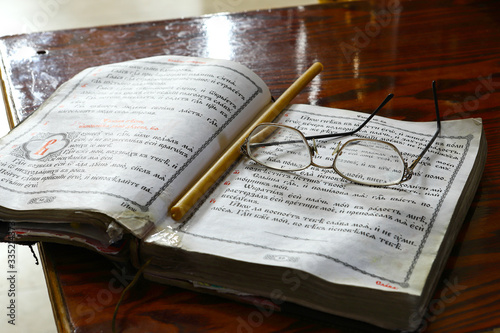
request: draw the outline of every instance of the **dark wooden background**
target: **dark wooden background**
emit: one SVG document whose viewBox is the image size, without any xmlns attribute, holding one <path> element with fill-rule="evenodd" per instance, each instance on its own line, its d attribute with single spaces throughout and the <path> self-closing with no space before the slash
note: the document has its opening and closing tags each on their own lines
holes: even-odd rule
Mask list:
<svg viewBox="0 0 500 333">
<path fill-rule="evenodd" d="M 62 83 L 81 70 L 90 66 L 164 54 L 225 58 L 241 62 L 261 76 L 276 97 L 314 61 L 323 62 L 325 69 L 294 102 L 314 104 L 370 112 L 390 91 L 396 96 L 383 111 L 384 116 L 415 121 L 433 120 L 431 81 L 437 80 L 442 119 L 482 117 L 488 143 L 488 160 L 482 181 L 426 313 L 421 329 L 430 332 L 468 332 L 488 330 L 500 326 L 500 153 L 500 3 L 496 1 L 444 0 L 398 1 L 394 0 L 342 2 L 303 7 L 217 15 L 157 22 L 43 33 L 0 38 L 1 73 L 13 125 L 28 116 Z M 286 313 L 275 313 L 266 317 L 255 307 L 142 280 L 124 301 L 117 319 L 118 330 L 125 332 L 192 332 L 196 331 L 245 332 L 308 331 L 351 332 L 371 332 L 382 331 L 372 326 L 341 318 L 330 318 L 329 324 Z M 110 331 L 112 315 L 124 278 L 119 269 L 100 256 L 82 249 L 52 244 L 42 244 L 42 250 L 58 325 L 61 331 L 87 332 Z M 454 294 L 449 294 L 448 283 L 456 283 L 463 288 Z"/>
</svg>

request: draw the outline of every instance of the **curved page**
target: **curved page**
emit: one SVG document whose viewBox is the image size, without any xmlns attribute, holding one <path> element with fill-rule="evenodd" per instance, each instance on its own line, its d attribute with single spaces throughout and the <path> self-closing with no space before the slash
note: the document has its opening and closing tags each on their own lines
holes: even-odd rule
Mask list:
<svg viewBox="0 0 500 333">
<path fill-rule="evenodd" d="M 171 56 L 161 56 L 90 68 L 80 73 L 60 87 L 36 112 L 0 141 L 0 147 L 0 198 L 4 207 L 15 210 L 63 209 L 103 212 L 115 218 L 139 238 L 155 223 L 166 215 L 168 206 L 228 144 L 270 100 L 270 94 L 263 81 L 244 66 L 229 61 Z"/>
</svg>

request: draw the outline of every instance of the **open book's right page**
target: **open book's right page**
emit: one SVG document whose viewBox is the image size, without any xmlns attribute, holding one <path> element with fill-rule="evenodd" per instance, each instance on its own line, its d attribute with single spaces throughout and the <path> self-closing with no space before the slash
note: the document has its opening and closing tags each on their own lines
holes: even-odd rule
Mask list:
<svg viewBox="0 0 500 333">
<path fill-rule="evenodd" d="M 340 177 L 332 170 L 313 167 L 297 172 L 283 172 L 265 168 L 246 158 L 242 158 L 227 174 L 192 215 L 181 224 L 165 221 L 164 227 L 174 230 L 181 241 L 177 244 L 183 249 L 267 265 L 286 266 L 311 273 L 330 282 L 420 295 L 465 184 L 474 164 L 482 133 L 481 119 L 463 119 L 452 121 L 443 121 L 440 135 L 415 169 L 413 179 L 398 185 L 379 187 L 354 184 Z M 436 131 L 436 122 L 409 122 L 375 117 L 357 136 L 389 141 L 398 147 L 409 164 L 419 155 Z M 350 111 L 296 104 L 282 114 L 276 121 L 297 128 L 307 135 L 350 131 L 360 124 L 368 115 Z M 339 140 L 344 141 L 350 138 L 342 138 L 328 144 L 318 142 L 320 155 L 314 158 L 319 165 L 332 164 L 332 153 Z M 149 238 L 150 242 L 163 242 L 157 233 Z"/>
</svg>

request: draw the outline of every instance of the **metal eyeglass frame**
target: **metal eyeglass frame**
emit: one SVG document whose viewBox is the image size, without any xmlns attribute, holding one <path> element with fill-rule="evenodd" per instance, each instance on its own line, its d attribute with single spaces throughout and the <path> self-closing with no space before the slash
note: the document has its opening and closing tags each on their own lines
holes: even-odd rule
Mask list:
<svg viewBox="0 0 500 333">
<path fill-rule="evenodd" d="M 438 104 L 435 81 L 432 81 L 432 86 L 436 115 L 437 130 L 418 157 L 409 165 L 405 160 L 399 150 L 391 143 L 386 141 L 373 139 L 359 138 L 352 139 L 346 142 L 340 147 L 341 143 L 338 144 L 332 155 L 336 155 L 334 160 L 331 166 L 324 166 L 314 163 L 313 158 L 315 153 L 318 153 L 315 140 L 353 135 L 362 129 L 377 113 L 381 109 L 391 100 L 394 95 L 390 93 L 383 101 L 365 120 L 362 124 L 352 131 L 341 133 L 323 134 L 311 136 L 306 136 L 296 128 L 286 125 L 271 123 L 261 123 L 254 127 L 255 130 L 258 126 L 267 125 L 287 128 L 297 132 L 302 138 L 309 148 L 310 156 L 310 162 L 307 166 L 300 168 L 283 170 L 266 165 L 250 156 L 248 148 L 250 144 L 248 136 L 241 147 L 241 151 L 244 155 L 258 163 L 268 168 L 283 171 L 298 171 L 303 170 L 311 166 L 327 169 L 333 169 L 342 177 L 352 182 L 364 185 L 383 186 L 396 185 L 406 181 L 412 178 L 414 169 L 419 162 L 432 145 L 440 133 L 441 128 L 441 124 Z M 363 140 L 383 143 L 392 147 L 399 155 L 403 163 L 404 170 L 401 179 L 395 182 L 381 184 L 365 182 L 353 179 L 345 175 L 335 167 L 335 162 L 345 146 L 354 141 L 361 141 Z M 274 142 L 270 143 L 259 143 L 258 146 L 269 146 L 281 144 L 281 142 Z M 307 143 L 307 140 L 313 140 L 312 146 Z M 295 140 L 293 142 L 303 141 L 301 140 Z M 287 144 L 293 141 L 286 141 Z"/>
</svg>

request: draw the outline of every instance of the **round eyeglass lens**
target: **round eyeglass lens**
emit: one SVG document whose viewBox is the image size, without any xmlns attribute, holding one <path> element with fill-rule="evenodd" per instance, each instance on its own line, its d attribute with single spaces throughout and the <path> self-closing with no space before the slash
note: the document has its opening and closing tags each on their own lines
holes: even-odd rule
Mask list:
<svg viewBox="0 0 500 333">
<path fill-rule="evenodd" d="M 393 145 L 380 141 L 368 139 L 355 139 L 347 142 L 340 150 L 334 162 L 334 169 L 342 176 L 355 182 L 371 185 L 391 185 L 399 183 L 402 179 L 404 172 L 404 162 L 401 155 Z"/>
<path fill-rule="evenodd" d="M 301 133 L 293 128 L 277 125 L 266 125 L 258 125 L 251 133 L 248 138 L 247 145 L 248 154 L 253 160 L 265 166 L 275 169 L 291 171 L 304 169 L 310 165 L 311 161 L 310 149 L 305 139 Z"/>
</svg>

